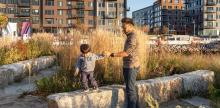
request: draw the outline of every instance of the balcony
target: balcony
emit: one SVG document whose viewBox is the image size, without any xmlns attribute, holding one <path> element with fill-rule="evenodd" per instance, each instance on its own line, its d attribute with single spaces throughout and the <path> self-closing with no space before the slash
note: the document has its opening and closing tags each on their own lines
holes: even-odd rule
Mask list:
<svg viewBox="0 0 220 108">
<path fill-rule="evenodd" d="M 205 10 L 206 13 L 216 13 L 216 11 L 214 10 Z"/>
<path fill-rule="evenodd" d="M 113 15 L 105 15 L 105 17 L 103 18 L 108 19 L 116 19 L 117 17 Z"/>
<path fill-rule="evenodd" d="M 205 18 L 206 21 L 216 21 L 218 19 L 214 18 Z"/>
<path fill-rule="evenodd" d="M 16 16 L 21 17 L 29 17 L 30 15 L 30 13 L 22 12 L 17 14 L 16 15 Z"/>
<path fill-rule="evenodd" d="M 215 6 L 216 4 L 217 3 L 213 1 L 209 1 L 205 4 L 208 6 Z"/>
<path fill-rule="evenodd" d="M 70 14 L 69 14 L 66 16 L 70 19 L 74 19 L 81 18 L 85 17 L 85 16 L 81 14 L 76 15 Z"/>
<path fill-rule="evenodd" d="M 67 5 L 67 8 L 70 9 L 84 9 L 86 7 L 83 5 Z"/>
<path fill-rule="evenodd" d="M 205 26 L 202 28 L 207 29 L 215 29 L 215 27 L 213 26 Z"/>
<path fill-rule="evenodd" d="M 21 7 L 30 7 L 30 0 L 18 0 L 18 6 Z"/>
</svg>

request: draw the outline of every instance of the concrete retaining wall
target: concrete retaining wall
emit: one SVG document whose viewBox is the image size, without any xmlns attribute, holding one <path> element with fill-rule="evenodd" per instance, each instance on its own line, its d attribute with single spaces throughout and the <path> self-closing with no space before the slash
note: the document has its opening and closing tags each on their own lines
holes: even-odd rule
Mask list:
<svg viewBox="0 0 220 108">
<path fill-rule="evenodd" d="M 18 81 L 22 79 L 26 76 L 34 73 L 39 71 L 40 70 L 44 69 L 54 64 L 55 58 L 57 57 L 53 56 L 46 56 L 42 57 L 30 60 L 22 61 L 16 63 L 0 66 L 0 87 L 3 87 L 15 81 Z"/>
<path fill-rule="evenodd" d="M 179 97 L 180 96 L 186 94 L 190 94 L 188 93 L 195 95 L 203 93 L 207 93 L 208 88 L 208 84 L 213 82 L 214 76 L 214 72 L 206 70 L 200 70 L 196 71 L 184 74 L 165 77 L 160 77 L 160 78 L 138 81 L 137 80 L 137 85 L 136 85 L 140 108 L 146 108 L 147 104 L 146 103 L 146 99 L 149 99 L 149 97 L 155 100 L 159 103 L 165 102 Z M 48 108 L 124 108 L 127 106 L 126 101 L 124 89 L 126 87 L 119 85 L 114 85 L 110 86 L 100 87 L 100 91 L 96 92 L 82 93 L 81 90 L 65 93 L 61 93 L 55 94 L 48 96 Z"/>
</svg>

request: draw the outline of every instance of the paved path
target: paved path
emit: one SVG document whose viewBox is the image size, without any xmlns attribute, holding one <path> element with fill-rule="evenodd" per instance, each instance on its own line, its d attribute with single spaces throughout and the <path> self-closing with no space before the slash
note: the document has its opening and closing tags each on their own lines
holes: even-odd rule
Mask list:
<svg viewBox="0 0 220 108">
<path fill-rule="evenodd" d="M 57 68 L 56 67 L 52 67 L 45 70 L 40 71 L 39 74 L 24 78 L 21 82 L 14 83 L 2 89 L 0 89 L 0 108 L 47 108 L 47 101 L 44 99 L 40 97 L 34 96 L 30 96 L 30 95 L 23 97 L 20 98 L 19 96 L 23 93 L 26 92 L 34 91 L 36 90 L 35 81 L 40 79 L 44 77 L 50 77 L 55 73 L 56 73 Z"/>
</svg>

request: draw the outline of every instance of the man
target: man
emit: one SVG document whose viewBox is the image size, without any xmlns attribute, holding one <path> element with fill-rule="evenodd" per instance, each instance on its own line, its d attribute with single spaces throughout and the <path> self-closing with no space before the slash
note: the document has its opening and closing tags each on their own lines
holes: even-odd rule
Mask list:
<svg viewBox="0 0 220 108">
<path fill-rule="evenodd" d="M 109 56 L 114 57 L 123 57 L 123 73 L 124 79 L 126 86 L 126 93 L 128 101 L 128 108 L 137 108 L 137 100 L 136 87 L 135 87 L 137 72 L 138 74 L 140 66 L 139 53 L 139 42 L 135 33 L 134 32 L 134 24 L 132 19 L 130 18 L 123 18 L 122 21 L 122 26 L 123 32 L 126 34 L 127 38 L 124 47 L 124 51 L 116 53 L 113 53 Z"/>
</svg>

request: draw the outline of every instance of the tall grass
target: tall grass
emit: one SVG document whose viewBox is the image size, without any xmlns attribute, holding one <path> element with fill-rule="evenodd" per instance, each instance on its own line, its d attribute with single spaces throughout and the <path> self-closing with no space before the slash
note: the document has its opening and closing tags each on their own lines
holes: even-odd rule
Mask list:
<svg viewBox="0 0 220 108">
<path fill-rule="evenodd" d="M 70 34 L 65 36 L 64 35 L 57 37 L 57 41 L 58 40 L 65 43 L 73 43 L 69 45 L 65 44 L 66 45 L 53 46 L 53 50 L 58 57 L 58 63 L 61 67 L 61 71 L 51 78 L 50 78 L 45 81 L 41 81 L 41 80 L 36 83 L 41 93 L 42 91 L 47 94 L 58 92 L 69 91 L 74 90 L 80 88 L 80 84 L 79 77 L 73 77 L 74 71 L 74 67 L 76 60 L 80 53 L 79 47 L 83 40 L 90 44 L 92 48 L 92 52 L 97 53 L 102 53 L 102 51 L 117 52 L 122 51 L 123 47 L 126 37 L 121 33 L 115 34 L 111 32 L 100 30 L 96 30 L 90 33 L 84 34 L 78 31 L 74 31 Z M 158 52 L 151 52 L 148 47 L 146 43 L 148 37 L 142 32 L 137 30 L 136 32 L 138 37 L 139 41 L 142 41 L 140 53 L 141 65 L 142 69 L 138 76 L 138 79 L 147 79 L 161 76 L 165 76 L 175 74 L 179 74 L 196 70 L 206 69 L 210 70 L 215 71 L 216 77 L 216 87 L 220 87 L 220 65 L 219 58 L 220 60 L 220 55 L 216 54 L 203 54 L 197 53 L 188 55 L 179 53 L 173 53 L 167 52 L 162 50 Z M 96 65 L 95 72 L 95 76 L 98 81 L 99 85 L 115 84 L 115 83 L 119 84 L 123 84 L 122 67 L 122 58 L 106 58 L 106 59 L 98 61 Z M 49 88 L 47 87 L 53 85 L 53 86 Z M 49 91 L 51 92 L 44 92 Z"/>
</svg>

